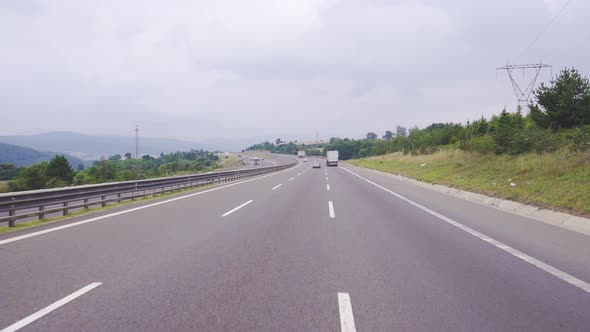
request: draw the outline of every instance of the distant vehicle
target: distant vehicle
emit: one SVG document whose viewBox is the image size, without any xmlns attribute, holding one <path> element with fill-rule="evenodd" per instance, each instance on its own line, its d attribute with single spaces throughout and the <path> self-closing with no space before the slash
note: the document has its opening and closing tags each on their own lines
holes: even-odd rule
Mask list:
<svg viewBox="0 0 590 332">
<path fill-rule="evenodd" d="M 265 159 L 261 157 L 260 160 L 262 161 L 266 160 Z"/>
<path fill-rule="evenodd" d="M 301 161 L 306 162 L 308 161 L 307 158 L 305 158 Z"/>
<path fill-rule="evenodd" d="M 251 159 L 254 163 L 254 165 L 259 165 L 260 163 L 260 158 L 256 157 L 254 157 Z"/>
<path fill-rule="evenodd" d="M 306 154 L 305 155 L 305 151 L 298 151 L 298 157 L 301 158 L 305 158 Z"/>
<path fill-rule="evenodd" d="M 320 162 L 316 161 L 315 160 L 312 164 L 312 168 L 321 168 L 321 166 Z"/>
<path fill-rule="evenodd" d="M 327 151 L 327 166 L 337 166 L 338 164 L 339 153 L 337 150 L 333 150 L 331 151 Z"/>
</svg>

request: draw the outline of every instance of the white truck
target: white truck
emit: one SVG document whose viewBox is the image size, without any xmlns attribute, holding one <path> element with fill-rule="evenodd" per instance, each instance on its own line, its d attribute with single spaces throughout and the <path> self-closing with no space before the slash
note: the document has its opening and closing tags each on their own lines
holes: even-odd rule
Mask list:
<svg viewBox="0 0 590 332">
<path fill-rule="evenodd" d="M 327 151 L 327 166 L 336 166 L 338 165 L 338 161 L 339 153 L 337 150 L 333 150 L 331 151 Z"/>
<path fill-rule="evenodd" d="M 305 155 L 305 151 L 298 151 L 298 157 L 301 158 L 305 158 L 306 154 Z"/>
</svg>

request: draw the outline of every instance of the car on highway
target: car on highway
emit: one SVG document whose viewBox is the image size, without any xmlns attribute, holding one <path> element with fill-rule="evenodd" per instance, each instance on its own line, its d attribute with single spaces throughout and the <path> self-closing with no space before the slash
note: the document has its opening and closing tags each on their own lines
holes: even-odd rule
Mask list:
<svg viewBox="0 0 590 332">
<path fill-rule="evenodd" d="M 308 161 L 307 158 L 305 158 L 301 161 L 306 162 Z"/>
<path fill-rule="evenodd" d="M 312 168 L 321 168 L 321 166 L 320 162 L 316 161 L 315 160 L 312 164 Z"/>
</svg>

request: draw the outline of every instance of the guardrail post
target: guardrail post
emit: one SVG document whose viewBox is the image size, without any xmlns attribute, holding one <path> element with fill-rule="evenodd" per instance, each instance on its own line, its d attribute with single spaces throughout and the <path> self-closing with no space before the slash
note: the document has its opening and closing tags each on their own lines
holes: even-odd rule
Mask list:
<svg viewBox="0 0 590 332">
<path fill-rule="evenodd" d="M 84 204 L 85 202 L 84 209 L 88 210 L 86 209 L 89 209 L 89 207 L 87 203 L 88 203 L 88 199 L 84 199 Z"/>
<path fill-rule="evenodd" d="M 121 201 L 121 194 L 119 194 L 121 193 L 117 194 L 118 200 L 117 202 L 120 203 Z"/>
<path fill-rule="evenodd" d="M 63 204 L 64 208 L 63 212 L 63 216 L 66 216 L 68 213 L 69 212 L 67 208 L 68 204 L 68 202 L 64 202 Z"/>
<path fill-rule="evenodd" d="M 106 207 L 106 201 L 105 203 L 106 196 L 101 196 L 101 202 L 102 200 L 101 205 L 102 207 Z"/>
<path fill-rule="evenodd" d="M 9 220 L 9 227 L 15 227 L 15 220 L 17 219 L 13 218 Z M 14 216 L 16 211 L 12 209 L 10 210 L 9 211 L 9 216 Z"/>
<path fill-rule="evenodd" d="M 39 220 L 41 220 L 45 218 L 45 214 L 43 213 L 38 214 L 40 215 L 38 216 Z M 39 209 L 40 212 L 43 211 L 44 211 L 45 207 L 44 206 L 40 206 Z"/>
</svg>

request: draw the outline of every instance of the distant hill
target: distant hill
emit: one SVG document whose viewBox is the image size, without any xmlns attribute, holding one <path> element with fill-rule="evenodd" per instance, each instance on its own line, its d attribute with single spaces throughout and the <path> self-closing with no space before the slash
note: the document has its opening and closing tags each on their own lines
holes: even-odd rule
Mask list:
<svg viewBox="0 0 590 332">
<path fill-rule="evenodd" d="M 68 132 L 53 132 L 44 134 L 30 135 L 6 136 L 0 136 L 0 142 L 5 143 L 23 146 L 42 151 L 57 151 L 70 154 L 83 159 L 99 159 L 101 155 L 125 154 L 127 152 L 134 154 L 135 148 L 135 137 L 104 136 L 94 136 Z M 145 154 L 156 155 L 162 152 L 167 153 L 179 151 L 186 151 L 192 149 L 200 149 L 212 151 L 220 149 L 212 145 L 172 139 L 142 137 L 140 140 L 140 154 Z"/>
<path fill-rule="evenodd" d="M 0 163 L 9 163 L 18 166 L 28 166 L 43 161 L 48 161 L 53 158 L 57 154 L 62 154 L 60 153 L 38 151 L 30 148 L 9 144 L 0 143 Z M 66 154 L 65 155 L 72 167 L 76 168 L 78 164 L 83 163 L 82 159 Z"/>
</svg>

